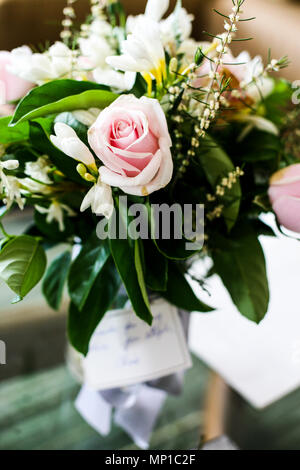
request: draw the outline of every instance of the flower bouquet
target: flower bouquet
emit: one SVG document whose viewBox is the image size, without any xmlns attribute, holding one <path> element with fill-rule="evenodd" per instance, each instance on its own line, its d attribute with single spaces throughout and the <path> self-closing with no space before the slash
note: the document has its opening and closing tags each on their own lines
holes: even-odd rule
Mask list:
<svg viewBox="0 0 300 470">
<path fill-rule="evenodd" d="M 123 306 L 129 301 L 134 313 L 150 326 L 153 320 L 151 300 L 156 295 L 184 311 L 210 312 L 214 307 L 202 302 L 190 286 L 191 279 L 205 289 L 206 279 L 213 274 L 219 275 L 240 313 L 258 324 L 267 312 L 269 293 L 264 256 L 259 240 L 260 234 L 274 236 L 273 230 L 260 219 L 262 213 L 273 211 L 279 224 L 299 233 L 299 153 L 297 126 L 299 111 L 292 104 L 293 85 L 272 75 L 287 65 L 287 58 L 269 59 L 265 66 L 260 57 L 251 58 L 247 52 L 234 56 L 230 49 L 232 42 L 249 40 L 237 35 L 238 28 L 249 19 L 241 11 L 245 0 L 234 0 L 229 12 L 215 12 L 224 17 L 224 31 L 216 35 L 208 34 L 208 42 L 198 42 L 191 38 L 192 18 L 178 1 L 174 11 L 167 18 L 162 19 L 169 5 L 169 0 L 149 0 L 144 15 L 126 17 L 120 1 L 91 0 L 91 13 L 79 29 L 75 24 L 75 0 L 67 0 L 60 41 L 39 53 L 25 46 L 0 54 L 0 80 L 2 100 L 0 126 L 0 192 L 1 196 L 0 225 L 3 235 L 0 254 L 0 276 L 16 294 L 15 302 L 21 301 L 43 277 L 43 292 L 49 306 L 59 309 L 65 284 L 70 298 L 68 329 L 70 343 L 78 352 L 87 355 L 91 336 L 109 309 Z M 33 207 L 32 226 L 21 237 L 6 233 L 4 216 L 15 207 Z M 47 269 L 45 249 L 62 243 L 70 245 Z M 201 275 L 191 268 L 196 260 L 202 260 L 207 269 Z"/>
</svg>

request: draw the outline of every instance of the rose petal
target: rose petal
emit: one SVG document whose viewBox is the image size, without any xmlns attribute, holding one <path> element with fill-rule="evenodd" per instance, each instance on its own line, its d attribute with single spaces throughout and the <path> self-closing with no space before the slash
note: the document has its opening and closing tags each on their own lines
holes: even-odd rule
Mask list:
<svg viewBox="0 0 300 470">
<path fill-rule="evenodd" d="M 273 205 L 273 209 L 277 216 L 279 223 L 288 229 L 295 232 L 300 233 L 300 198 L 289 196 L 283 196 L 277 199 Z"/>
</svg>

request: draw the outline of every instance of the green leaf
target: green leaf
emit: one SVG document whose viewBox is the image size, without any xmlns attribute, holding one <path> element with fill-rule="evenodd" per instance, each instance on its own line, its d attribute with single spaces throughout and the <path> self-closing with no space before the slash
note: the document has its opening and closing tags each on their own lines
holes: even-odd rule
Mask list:
<svg viewBox="0 0 300 470">
<path fill-rule="evenodd" d="M 64 112 L 81 109 L 87 109 L 93 107 L 104 108 L 113 102 L 119 96 L 97 84 L 89 82 L 80 82 L 72 80 L 56 80 L 32 89 L 20 102 L 11 121 L 11 125 L 22 122 L 53 114 L 58 114 Z"/>
<path fill-rule="evenodd" d="M 74 232 L 74 226 L 73 219 L 65 214 L 64 213 L 64 218 L 63 222 L 65 227 L 63 231 L 60 232 L 58 222 L 54 220 L 51 223 L 47 222 L 47 214 L 43 214 L 36 210 L 35 209 L 34 216 L 34 221 L 36 226 L 41 234 L 51 241 L 58 242 L 65 242 Z"/>
<path fill-rule="evenodd" d="M 209 312 L 214 309 L 204 303 L 198 299 L 184 275 L 180 270 L 178 266 L 173 262 L 169 262 L 169 270 L 168 277 L 167 290 L 161 293 L 162 296 L 172 304 L 179 308 L 190 312 L 194 311 L 203 312 Z"/>
<path fill-rule="evenodd" d="M 98 275 L 86 300 L 84 307 L 81 311 L 76 307 L 74 303 L 71 303 L 69 312 L 68 325 L 68 333 L 70 341 L 74 348 L 84 355 L 87 355 L 90 338 L 103 317 L 111 305 L 120 287 L 120 280 L 113 261 L 111 257 L 109 257 L 103 268 Z"/>
<path fill-rule="evenodd" d="M 73 302 L 80 311 L 83 308 L 95 281 L 110 255 L 109 247 L 107 242 L 99 240 L 95 233 L 94 233 L 84 246 L 78 256 L 73 263 L 70 270 L 68 280 L 68 287 L 70 296 Z"/>
<path fill-rule="evenodd" d="M 211 137 L 207 136 L 205 139 L 207 146 L 199 155 L 202 166 L 207 178 L 214 190 L 218 184 L 219 184 L 222 178 L 228 176 L 228 173 L 234 170 L 235 168 L 228 155 L 215 143 Z M 223 214 L 228 230 L 231 230 L 237 219 L 239 213 L 241 194 L 241 188 L 238 180 L 232 187 L 231 189 L 227 189 L 225 195 L 222 199 L 225 203 L 225 206 L 223 210 Z"/>
<path fill-rule="evenodd" d="M 154 208 L 148 202 L 146 205 L 148 212 L 151 230 L 151 236 L 154 243 L 158 251 L 165 257 L 171 260 L 175 260 L 182 261 L 194 256 L 196 252 L 202 250 L 187 250 L 186 247 L 187 240 L 184 238 L 183 233 L 181 239 L 172 238 L 172 231 L 170 234 L 170 239 L 166 240 L 162 239 L 156 232 L 156 228 L 154 212 Z M 170 226 L 172 222 L 172 217 L 170 217 Z"/>
<path fill-rule="evenodd" d="M 62 298 L 63 290 L 68 273 L 71 260 L 71 254 L 68 250 L 57 257 L 51 264 L 47 270 L 46 275 L 43 281 L 42 291 L 48 303 L 53 310 L 58 310 L 60 306 Z"/>
<path fill-rule="evenodd" d="M 227 244 L 225 239 L 226 249 L 216 249 L 213 255 L 215 270 L 220 276 L 232 299 L 242 315 L 258 324 L 263 319 L 267 311 L 269 299 L 269 293 L 264 254 L 258 239 L 251 226 L 247 224 L 234 233 Z"/>
<path fill-rule="evenodd" d="M 29 139 L 29 123 L 22 123 L 14 127 L 8 127 L 11 120 L 11 117 L 2 117 L 0 120 L 0 144 L 9 144 L 23 141 Z"/>
<path fill-rule="evenodd" d="M 153 318 L 149 306 L 149 302 L 145 300 L 145 292 L 142 292 L 140 285 L 141 277 L 141 273 L 138 274 L 135 265 L 135 260 L 134 251 L 129 239 L 123 239 L 110 236 L 110 249 L 117 268 L 124 285 L 133 308 L 138 317 L 139 317 L 150 325 L 152 324 L 152 320 Z M 122 213 L 122 208 L 116 207 L 116 219 L 112 218 L 110 222 L 110 235 L 114 230 L 115 226 L 114 225 L 116 222 L 117 229 L 125 231 L 128 227 L 129 219 L 127 218 L 127 214 Z M 121 219 L 126 216 L 126 221 Z"/>
<path fill-rule="evenodd" d="M 166 258 L 160 253 L 155 245 L 152 240 L 143 240 L 144 253 L 145 265 L 145 280 L 146 284 L 151 290 L 156 291 L 164 291 L 167 289 L 168 271 L 168 262 Z"/>
<path fill-rule="evenodd" d="M 271 121 L 275 124 L 280 127 L 284 122 L 286 115 L 286 111 L 289 107 L 292 99 L 293 90 L 290 82 L 283 79 L 274 80 L 275 84 L 274 88 L 271 94 L 264 98 L 262 104 L 262 108 L 264 108 L 265 113 L 265 117 Z"/>
<path fill-rule="evenodd" d="M 6 244 L 0 253 L 0 276 L 13 291 L 21 298 L 25 297 L 32 288 L 39 282 L 43 275 L 46 267 L 46 256 L 43 249 L 37 240 L 32 237 L 25 235 L 14 238 Z"/>
<path fill-rule="evenodd" d="M 135 239 L 134 248 L 134 255 L 135 267 L 137 275 L 139 286 L 145 303 L 149 310 L 150 310 L 150 305 L 147 292 L 144 275 L 145 267 L 144 263 L 144 259 L 143 246 L 140 239 L 136 240 Z"/>
<path fill-rule="evenodd" d="M 247 162 L 254 162 L 270 160 L 274 159 L 278 159 L 281 149 L 281 142 L 279 137 L 269 133 L 257 130 L 254 130 L 244 139 L 239 146 L 239 151 L 241 160 Z"/>
</svg>

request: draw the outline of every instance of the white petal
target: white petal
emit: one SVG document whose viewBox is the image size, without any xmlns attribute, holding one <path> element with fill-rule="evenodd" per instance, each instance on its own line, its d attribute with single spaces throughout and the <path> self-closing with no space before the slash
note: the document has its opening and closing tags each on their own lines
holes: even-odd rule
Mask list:
<svg viewBox="0 0 300 470">
<path fill-rule="evenodd" d="M 268 120 L 260 116 L 239 114 L 233 119 L 243 122 L 251 124 L 259 130 L 273 134 L 277 136 L 279 133 L 279 131 L 275 124 Z"/>
<path fill-rule="evenodd" d="M 61 150 L 67 155 L 72 158 L 83 163 L 88 166 L 91 165 L 95 165 L 95 161 L 93 156 L 91 152 L 87 146 L 80 140 L 73 128 L 63 123 L 56 123 L 54 128 L 56 135 L 51 135 L 50 139 L 53 144 Z"/>
<path fill-rule="evenodd" d="M 7 160 L 9 161 L 4 161 L 0 163 L 1 167 L 8 170 L 14 170 L 18 168 L 19 166 L 19 161 L 17 160 Z"/>
<path fill-rule="evenodd" d="M 80 210 L 82 212 L 83 212 L 90 207 L 94 199 L 95 188 L 95 184 L 88 192 L 84 198 L 81 205 Z"/>
<path fill-rule="evenodd" d="M 148 0 L 145 11 L 145 15 L 156 21 L 160 21 L 163 16 L 167 10 L 169 6 L 169 0 Z"/>
<path fill-rule="evenodd" d="M 71 137 L 77 137 L 77 135 L 73 128 L 67 124 L 58 122 L 58 123 L 55 124 L 54 129 L 56 135 L 59 139 Z"/>
<path fill-rule="evenodd" d="M 102 183 L 99 178 L 97 183 L 92 187 L 86 195 L 82 202 L 80 209 L 81 212 L 85 211 L 89 207 L 91 207 L 93 213 L 97 215 L 103 215 L 107 218 L 110 218 L 112 214 L 114 206 L 111 187 L 109 185 Z"/>
</svg>

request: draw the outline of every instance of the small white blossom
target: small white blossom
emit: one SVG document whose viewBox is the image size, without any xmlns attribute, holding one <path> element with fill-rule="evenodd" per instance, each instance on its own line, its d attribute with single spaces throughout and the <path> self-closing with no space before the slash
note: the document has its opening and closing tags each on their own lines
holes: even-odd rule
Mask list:
<svg viewBox="0 0 300 470">
<path fill-rule="evenodd" d="M 108 220 L 111 216 L 114 208 L 114 204 L 112 195 L 112 191 L 110 186 L 106 184 L 101 182 L 100 177 L 97 182 L 89 191 L 86 195 L 82 202 L 80 210 L 82 212 L 91 207 L 92 212 L 98 215 L 104 215 Z"/>
<path fill-rule="evenodd" d="M 8 209 L 11 207 L 14 202 L 16 202 L 21 210 L 24 210 L 25 200 L 22 196 L 21 187 L 19 180 L 14 176 L 8 175 L 4 175 L 3 172 L 0 176 L 0 190 L 4 195 L 3 201 L 5 205 L 6 205 Z"/>
<path fill-rule="evenodd" d="M 35 206 L 36 210 L 42 214 L 47 214 L 46 220 L 49 224 L 53 222 L 57 222 L 59 227 L 59 231 L 64 231 L 65 227 L 64 222 L 64 212 L 66 212 L 69 217 L 75 216 L 76 214 L 70 207 L 55 200 L 54 199 L 48 208 L 47 208 L 37 205 Z"/>
<path fill-rule="evenodd" d="M 52 182 L 48 175 L 48 174 L 51 170 L 48 160 L 46 156 L 40 156 L 37 161 L 30 162 L 26 162 L 25 167 L 25 174 L 29 176 L 34 179 L 46 184 L 52 184 Z"/>
<path fill-rule="evenodd" d="M 76 160 L 85 164 L 86 166 L 96 168 L 95 160 L 91 152 L 87 146 L 80 140 L 73 128 L 64 123 L 56 123 L 54 127 L 55 135 L 51 135 L 50 139 L 53 144 L 67 155 L 72 158 Z"/>
</svg>

